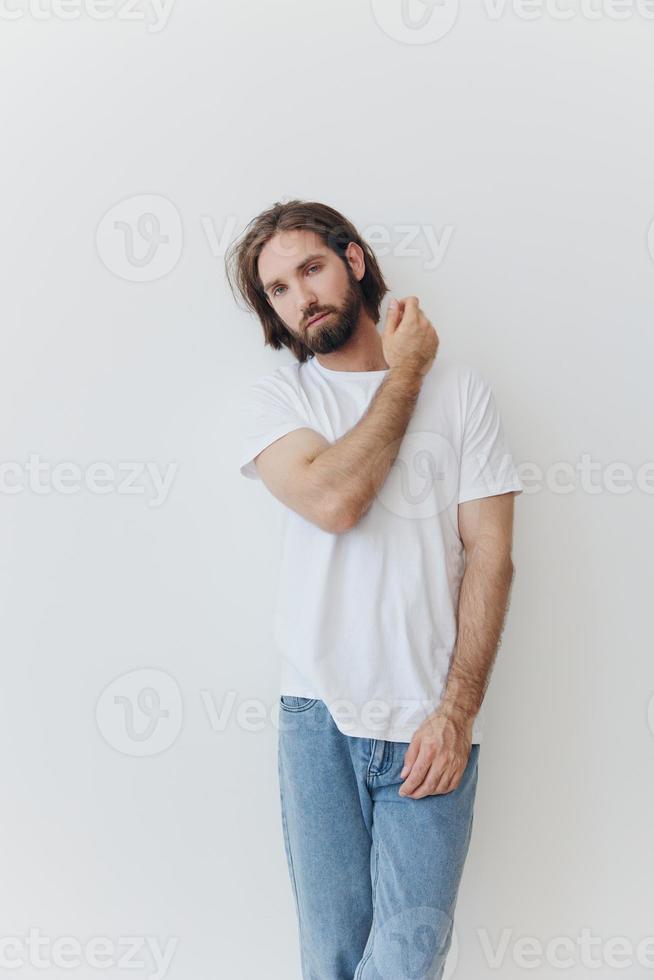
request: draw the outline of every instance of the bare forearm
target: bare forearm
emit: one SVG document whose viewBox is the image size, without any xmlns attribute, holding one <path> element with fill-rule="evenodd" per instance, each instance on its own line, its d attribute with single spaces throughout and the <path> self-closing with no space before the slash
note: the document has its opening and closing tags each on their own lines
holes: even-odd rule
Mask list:
<svg viewBox="0 0 654 980">
<path fill-rule="evenodd" d="M 400 444 L 414 410 L 424 376 L 411 367 L 396 367 L 391 369 L 376 392 L 364 416 L 351 430 L 317 455 L 310 463 L 309 478 L 323 494 L 338 500 L 341 507 L 359 517 L 368 509 L 383 483 L 398 452 Z"/>
<path fill-rule="evenodd" d="M 484 698 L 503 629 L 514 572 L 514 567 L 509 553 L 479 544 L 467 560 L 459 594 L 457 639 L 444 695 L 439 710 L 452 712 L 468 719 L 474 718 L 479 710 Z"/>
</svg>

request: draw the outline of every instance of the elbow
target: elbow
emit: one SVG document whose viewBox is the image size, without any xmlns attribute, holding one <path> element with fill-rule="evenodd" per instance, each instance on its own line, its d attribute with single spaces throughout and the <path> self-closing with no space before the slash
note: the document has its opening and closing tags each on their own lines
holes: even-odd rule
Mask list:
<svg viewBox="0 0 654 980">
<path fill-rule="evenodd" d="M 354 527 L 358 522 L 360 516 L 352 505 L 341 497 L 333 497 L 323 508 L 320 526 L 331 533 L 338 534 L 344 533 Z"/>
</svg>

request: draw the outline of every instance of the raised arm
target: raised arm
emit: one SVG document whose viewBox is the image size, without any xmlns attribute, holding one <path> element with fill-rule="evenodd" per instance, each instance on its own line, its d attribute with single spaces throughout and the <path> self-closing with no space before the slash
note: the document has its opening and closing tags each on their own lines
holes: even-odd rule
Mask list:
<svg viewBox="0 0 654 980">
<path fill-rule="evenodd" d="M 332 444 L 314 430 L 306 428 L 296 430 L 281 438 L 262 451 L 254 460 L 262 478 L 270 491 L 286 505 L 326 530 L 338 533 L 353 527 L 368 509 L 383 483 L 399 450 L 400 444 L 414 410 L 424 377 L 432 365 L 439 344 L 436 331 L 419 306 L 417 297 L 411 296 L 396 306 L 390 305 L 382 337 L 384 356 L 389 366 L 388 372 L 359 423 Z"/>
</svg>

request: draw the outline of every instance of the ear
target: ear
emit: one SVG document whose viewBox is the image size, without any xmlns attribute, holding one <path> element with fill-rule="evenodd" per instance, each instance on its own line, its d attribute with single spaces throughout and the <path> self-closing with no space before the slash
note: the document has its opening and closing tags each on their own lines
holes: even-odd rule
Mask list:
<svg viewBox="0 0 654 980">
<path fill-rule="evenodd" d="M 365 274 L 365 255 L 361 247 L 356 242 L 349 242 L 345 252 L 345 256 L 352 273 L 359 282 Z"/>
</svg>

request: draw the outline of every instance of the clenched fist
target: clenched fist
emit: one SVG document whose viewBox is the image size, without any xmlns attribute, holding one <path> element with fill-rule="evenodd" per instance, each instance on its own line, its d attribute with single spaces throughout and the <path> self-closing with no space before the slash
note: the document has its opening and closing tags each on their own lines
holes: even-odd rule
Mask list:
<svg viewBox="0 0 654 980">
<path fill-rule="evenodd" d="M 409 296 L 400 301 L 392 300 L 388 310 L 385 324 L 382 334 L 383 356 L 390 367 L 407 367 L 416 371 L 423 376 L 430 370 L 436 355 L 439 343 L 439 339 L 435 329 L 420 307 L 416 296 Z"/>
</svg>

